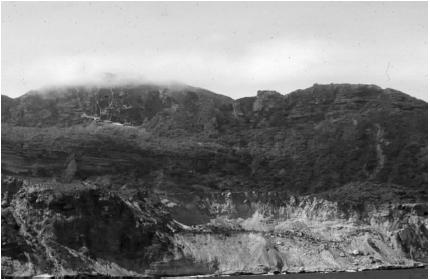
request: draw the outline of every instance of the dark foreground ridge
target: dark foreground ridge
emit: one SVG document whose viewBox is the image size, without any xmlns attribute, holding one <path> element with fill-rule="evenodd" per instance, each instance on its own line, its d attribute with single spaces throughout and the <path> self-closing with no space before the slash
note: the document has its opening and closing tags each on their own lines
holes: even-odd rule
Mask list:
<svg viewBox="0 0 430 280">
<path fill-rule="evenodd" d="M 206 90 L 181 84 L 151 85 L 123 85 L 59 87 L 33 91 L 15 99 L 2 97 L 2 276 L 25 277 L 46 274 L 58 277 L 69 275 L 111 275 L 121 277 L 159 277 L 164 276 L 280 273 L 350 271 L 391 267 L 407 268 L 427 263 L 428 250 L 427 169 L 427 103 L 392 89 L 382 89 L 376 86 L 343 84 L 317 85 L 285 95 L 272 91 L 259 91 L 257 96 L 235 100 Z"/>
</svg>

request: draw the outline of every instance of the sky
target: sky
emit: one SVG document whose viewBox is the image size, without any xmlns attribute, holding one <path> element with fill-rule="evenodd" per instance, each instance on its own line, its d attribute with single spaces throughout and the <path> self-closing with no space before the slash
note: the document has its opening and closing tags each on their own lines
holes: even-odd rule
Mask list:
<svg viewBox="0 0 430 280">
<path fill-rule="evenodd" d="M 17 97 L 29 91 L 53 84 L 63 84 L 90 80 L 106 72 L 119 74 L 123 77 L 137 75 L 154 82 L 172 80 L 203 88 L 235 98 L 256 95 L 258 90 L 275 90 L 283 94 L 310 87 L 314 84 L 347 83 L 374 84 L 384 88 L 393 88 L 423 100 L 428 101 L 428 2 L 409 2 L 1 2 L 1 93 L 13 97 Z"/>
</svg>

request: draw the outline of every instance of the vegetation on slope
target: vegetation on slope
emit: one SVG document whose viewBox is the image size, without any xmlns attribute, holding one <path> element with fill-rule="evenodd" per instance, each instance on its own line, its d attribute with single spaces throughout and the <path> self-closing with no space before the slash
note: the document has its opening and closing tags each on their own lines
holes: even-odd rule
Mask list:
<svg viewBox="0 0 430 280">
<path fill-rule="evenodd" d="M 314 85 L 313 87 L 284 96 L 276 92 L 260 91 L 256 97 L 233 101 L 200 89 L 188 88 L 184 90 L 151 87 L 111 88 L 110 95 L 94 94 L 93 89 L 68 89 L 60 94 L 52 90 L 43 99 L 39 94 L 28 94 L 26 98 L 39 98 L 35 104 L 19 99 L 14 100 L 4 99 L 9 107 L 3 112 L 6 117 L 15 109 L 21 110 L 21 114 L 2 118 L 2 143 L 6 161 L 2 166 L 3 172 L 28 173 L 31 168 L 46 168 L 46 176 L 55 176 L 58 172 L 48 172 L 55 161 L 63 161 L 57 167 L 64 173 L 73 159 L 76 163 L 75 179 L 86 179 L 92 176 L 107 176 L 146 182 L 148 187 L 161 191 L 184 191 L 203 187 L 215 190 L 284 190 L 300 194 L 314 194 L 338 189 L 349 183 L 369 183 L 382 188 L 386 185 L 399 185 L 407 192 L 427 192 L 427 104 L 394 90 L 364 85 Z M 115 119 L 126 115 L 141 126 L 124 126 L 94 121 L 76 114 L 97 115 L 96 102 Z M 53 108 L 59 112 L 59 116 L 35 114 L 37 110 L 50 110 Z M 13 162 L 18 158 L 30 167 L 19 170 Z M 130 108 L 140 111 L 138 115 L 127 115 Z M 66 115 L 71 105 L 77 113 Z M 19 123 L 27 127 L 13 125 Z M 31 116 L 32 122 L 26 122 Z"/>
</svg>

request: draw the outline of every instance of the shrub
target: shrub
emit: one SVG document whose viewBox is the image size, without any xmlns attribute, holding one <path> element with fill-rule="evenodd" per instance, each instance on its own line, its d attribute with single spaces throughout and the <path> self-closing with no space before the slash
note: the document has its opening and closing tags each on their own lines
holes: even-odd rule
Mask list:
<svg viewBox="0 0 430 280">
<path fill-rule="evenodd" d="M 64 178 L 62 179 L 66 182 L 70 182 L 73 179 L 78 168 L 78 166 L 75 160 L 74 159 L 70 161 L 65 171 Z"/>
</svg>

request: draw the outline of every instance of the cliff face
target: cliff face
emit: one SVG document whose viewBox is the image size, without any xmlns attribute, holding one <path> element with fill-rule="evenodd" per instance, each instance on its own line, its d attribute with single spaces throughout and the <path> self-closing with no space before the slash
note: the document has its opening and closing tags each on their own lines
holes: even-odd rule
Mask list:
<svg viewBox="0 0 430 280">
<path fill-rule="evenodd" d="M 172 235 L 178 230 L 177 224 L 170 219 L 167 211 L 146 193 L 138 192 L 118 193 L 102 190 L 92 185 L 70 184 L 62 184 L 22 181 L 11 178 L 3 179 L 2 193 L 2 275 L 29 276 L 45 273 L 60 275 L 73 275 L 86 272 L 107 275 L 122 275 L 126 276 L 176 274 L 186 274 L 188 269 L 192 273 L 199 272 L 199 266 L 186 258 L 174 242 Z"/>
<path fill-rule="evenodd" d="M 398 91 L 367 85 L 317 85 L 285 95 L 272 91 L 259 91 L 257 96 L 235 100 L 205 90 L 184 85 L 154 85 L 144 84 L 51 88 L 29 93 L 15 100 L 2 96 L 2 173 L 25 178 L 24 182 L 6 176 L 2 182 L 2 274 L 20 276 L 50 273 L 62 275 L 89 272 L 114 275 L 181 275 L 223 273 L 261 273 L 279 271 L 320 271 L 377 268 L 383 266 L 410 266 L 427 260 L 427 104 Z"/>
<path fill-rule="evenodd" d="M 392 266 L 403 267 L 412 266 L 419 262 L 427 262 L 427 204 L 403 204 L 395 203 L 386 205 L 338 203 L 315 197 L 290 196 L 284 193 L 243 192 L 170 194 L 165 197 L 138 190 L 107 191 L 90 184 L 61 184 L 30 180 L 23 181 L 12 178 L 2 178 L 2 275 L 27 276 L 45 273 L 60 275 L 72 275 L 86 272 L 107 275 L 141 276 L 217 274 L 317 271 L 332 271 L 374 269 Z"/>
<path fill-rule="evenodd" d="M 277 192 L 252 192 L 236 193 L 227 192 L 210 194 L 201 193 L 190 195 L 169 194 L 163 201 L 166 206 L 170 206 L 172 217 L 185 224 L 192 225 L 203 233 L 212 227 L 212 231 L 223 230 L 261 232 L 268 242 L 276 246 L 277 254 L 285 269 L 294 271 L 302 267 L 306 270 L 323 270 L 327 268 L 347 269 L 370 268 L 383 263 L 392 265 L 407 264 L 412 260 L 427 261 L 427 203 L 410 203 L 370 204 L 363 201 L 357 204 L 346 201 L 340 202 L 329 201 L 318 197 L 295 196 Z M 199 214 L 207 219 L 200 222 L 191 219 Z M 332 262 L 327 267 L 327 262 Z"/>
</svg>

